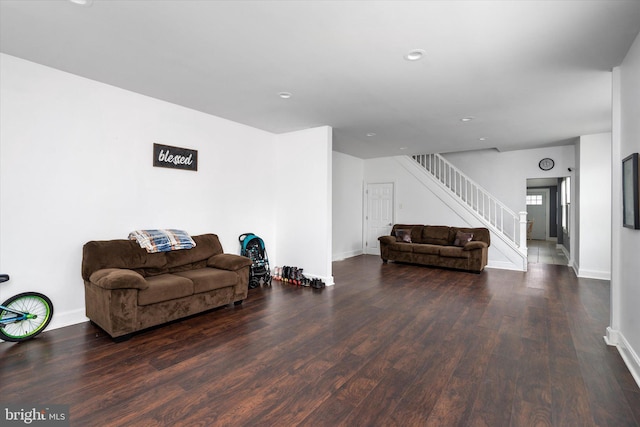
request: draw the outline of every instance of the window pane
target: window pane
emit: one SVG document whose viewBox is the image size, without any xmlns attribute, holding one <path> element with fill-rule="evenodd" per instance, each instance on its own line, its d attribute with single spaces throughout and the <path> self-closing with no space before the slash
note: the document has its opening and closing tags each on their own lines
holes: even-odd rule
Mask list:
<svg viewBox="0 0 640 427">
<path fill-rule="evenodd" d="M 542 205 L 542 195 L 527 195 L 526 198 L 526 204 L 529 205 Z"/>
</svg>

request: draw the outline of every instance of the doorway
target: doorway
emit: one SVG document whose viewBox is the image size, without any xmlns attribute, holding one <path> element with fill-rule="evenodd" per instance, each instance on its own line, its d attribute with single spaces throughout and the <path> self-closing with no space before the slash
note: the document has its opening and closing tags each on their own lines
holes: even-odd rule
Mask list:
<svg viewBox="0 0 640 427">
<path fill-rule="evenodd" d="M 380 251 L 378 239 L 378 236 L 389 235 L 394 221 L 394 183 L 367 183 L 365 193 L 365 205 L 366 209 L 365 214 L 365 232 L 364 252 L 367 254 L 379 255 Z"/>
<path fill-rule="evenodd" d="M 531 232 L 527 235 L 528 263 L 568 265 L 568 252 L 563 245 L 563 212 L 560 208 L 561 204 L 561 196 L 560 185 L 562 178 L 527 179 L 526 205 L 527 209 L 527 220 L 531 222 Z"/>
</svg>

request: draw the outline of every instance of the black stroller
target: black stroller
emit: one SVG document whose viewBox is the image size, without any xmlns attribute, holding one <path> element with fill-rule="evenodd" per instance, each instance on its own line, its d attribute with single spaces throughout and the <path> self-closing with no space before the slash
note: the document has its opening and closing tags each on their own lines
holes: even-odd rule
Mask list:
<svg viewBox="0 0 640 427">
<path fill-rule="evenodd" d="M 249 278 L 249 288 L 252 289 L 259 287 L 261 280 L 264 285 L 271 285 L 271 276 L 268 258 L 264 242 L 261 238 L 252 233 L 246 233 L 239 236 L 239 241 L 241 245 L 241 255 L 250 258 L 252 261 Z"/>
</svg>

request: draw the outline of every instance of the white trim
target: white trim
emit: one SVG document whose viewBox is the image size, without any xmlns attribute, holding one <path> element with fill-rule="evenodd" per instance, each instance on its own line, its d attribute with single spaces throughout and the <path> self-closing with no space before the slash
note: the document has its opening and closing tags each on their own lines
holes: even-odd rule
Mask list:
<svg viewBox="0 0 640 427">
<path fill-rule="evenodd" d="M 577 276 L 581 278 L 585 278 L 605 280 L 610 280 L 611 278 L 611 272 L 609 271 L 601 271 L 593 270 L 579 269 Z"/>
<path fill-rule="evenodd" d="M 633 377 L 639 387 L 640 387 L 640 358 L 621 332 L 610 327 L 607 327 L 605 336 L 604 337 L 605 343 L 610 346 L 615 346 Z"/>
<path fill-rule="evenodd" d="M 610 346 L 617 346 L 620 342 L 621 340 L 619 331 L 615 330 L 610 327 L 606 327 L 606 334 L 604 337 L 605 343 Z"/>
<path fill-rule="evenodd" d="M 568 265 L 569 268 L 570 266 L 573 270 L 576 277 L 578 277 L 579 269 L 579 265 L 578 267 L 573 259 L 570 259 Z"/>
<path fill-rule="evenodd" d="M 333 276 L 323 276 L 311 275 L 305 274 L 305 277 L 313 279 L 321 279 L 325 284 L 325 286 L 331 286 L 335 285 L 334 278 Z"/>
<path fill-rule="evenodd" d="M 333 253 L 332 261 L 340 261 L 349 258 L 361 255 L 365 254 L 364 253 L 363 249 L 359 249 L 357 250 L 350 251 L 334 254 Z"/>
<path fill-rule="evenodd" d="M 503 270 L 520 271 L 524 271 L 522 270 L 517 268 L 517 266 L 510 262 L 504 261 L 496 261 L 488 260 L 488 262 L 485 268 L 499 269 Z"/>
<path fill-rule="evenodd" d="M 54 311 L 54 314 L 49 325 L 46 328 L 43 333 L 45 333 L 48 331 L 57 329 L 90 321 L 85 315 L 85 308 L 59 313 Z M 4 342 L 2 339 L 0 342 Z"/>
<path fill-rule="evenodd" d="M 60 328 L 80 323 L 85 322 L 89 320 L 85 315 L 85 308 L 83 308 L 65 312 L 60 313 L 55 311 L 50 324 L 47 326 L 46 330 L 51 330 Z"/>
<path fill-rule="evenodd" d="M 566 258 L 569 259 L 569 252 L 565 246 L 561 244 L 556 244 L 556 249 L 557 249 L 561 250 Z"/>
<path fill-rule="evenodd" d="M 622 273 L 623 269 L 621 251 L 622 253 L 622 190 L 619 179 L 621 175 L 621 158 L 622 110 L 621 95 L 622 91 L 620 65 L 612 69 L 612 132 L 611 171 L 612 175 L 611 202 L 611 273 L 610 296 L 610 326 L 611 330 L 617 330 L 621 327 L 622 299 Z"/>
</svg>

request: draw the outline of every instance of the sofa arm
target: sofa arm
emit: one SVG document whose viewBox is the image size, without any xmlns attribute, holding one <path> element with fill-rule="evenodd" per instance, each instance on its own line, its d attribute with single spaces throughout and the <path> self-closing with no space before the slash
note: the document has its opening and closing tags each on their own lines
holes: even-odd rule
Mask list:
<svg viewBox="0 0 640 427">
<path fill-rule="evenodd" d="M 469 242 L 468 242 L 464 245 L 463 250 L 468 251 L 476 249 L 480 249 L 487 248 L 488 244 L 484 242 L 480 241 L 471 241 Z"/>
<path fill-rule="evenodd" d="M 247 257 L 242 256 L 233 254 L 218 254 L 209 258 L 207 262 L 207 266 L 231 271 L 236 271 L 248 266 L 252 265 L 252 261 Z"/>
<path fill-rule="evenodd" d="M 382 236 L 378 237 L 378 239 L 381 243 L 386 244 L 391 244 L 396 242 L 397 241 L 396 237 L 392 236 Z"/>
<path fill-rule="evenodd" d="M 109 290 L 120 289 L 145 289 L 149 286 L 145 279 L 138 273 L 134 271 L 126 269 L 110 268 L 98 270 L 91 274 L 89 281 L 93 284 L 101 288 Z"/>
</svg>

